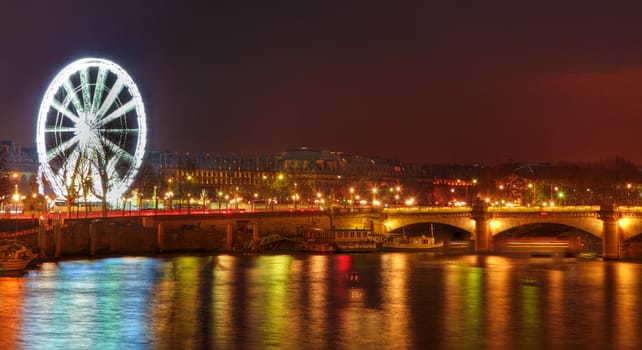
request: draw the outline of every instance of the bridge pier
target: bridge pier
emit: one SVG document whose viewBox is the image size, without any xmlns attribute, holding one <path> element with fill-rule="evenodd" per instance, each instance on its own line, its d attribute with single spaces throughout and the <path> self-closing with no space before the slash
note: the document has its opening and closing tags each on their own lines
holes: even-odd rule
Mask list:
<svg viewBox="0 0 642 350">
<path fill-rule="evenodd" d="M 621 240 L 618 222 L 621 216 L 621 213 L 618 206 L 614 204 L 607 204 L 605 205 L 601 205 L 599 213 L 599 219 L 603 221 L 603 232 L 602 249 L 603 247 L 602 255 L 604 260 L 613 260 L 621 258 Z"/>
<path fill-rule="evenodd" d="M 41 219 L 39 224 L 38 231 L 38 256 L 41 260 L 42 259 L 46 258 L 46 228 L 45 223 Z"/>
<path fill-rule="evenodd" d="M 54 228 L 54 255 L 55 259 L 60 257 L 62 241 L 62 229 L 60 225 L 55 225 Z"/>
<path fill-rule="evenodd" d="M 164 224 L 160 223 L 158 223 L 157 228 L 157 242 L 158 252 L 161 253 L 164 251 L 164 233 L 165 229 Z"/>
<path fill-rule="evenodd" d="M 231 251 L 230 252 L 233 250 L 232 233 L 232 224 L 228 223 L 226 227 L 226 237 L 227 251 Z"/>
<path fill-rule="evenodd" d="M 473 239 L 475 247 L 475 252 L 484 253 L 492 252 L 493 248 L 491 243 L 490 220 L 490 215 L 487 203 L 481 200 L 478 200 L 473 204 L 471 216 L 475 223 L 475 230 Z"/>
<path fill-rule="evenodd" d="M 93 256 L 95 255 L 96 243 L 96 225 L 95 223 L 91 223 L 89 224 L 88 235 L 89 255 Z"/>
<path fill-rule="evenodd" d="M 254 222 L 252 232 L 252 249 L 255 251 L 259 250 L 258 249 L 259 234 L 258 229 L 258 223 L 256 222 Z"/>
</svg>

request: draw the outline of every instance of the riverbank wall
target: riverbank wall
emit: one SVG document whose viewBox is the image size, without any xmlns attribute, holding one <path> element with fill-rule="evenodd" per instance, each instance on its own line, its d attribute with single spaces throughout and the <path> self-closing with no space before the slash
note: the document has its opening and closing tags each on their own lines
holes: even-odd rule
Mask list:
<svg viewBox="0 0 642 350">
<path fill-rule="evenodd" d="M 255 213 L 244 215 L 197 215 L 169 216 L 158 215 L 111 217 L 107 219 L 85 218 L 42 220 L 38 227 L 15 238 L 19 239 L 33 249 L 38 251 L 40 257 L 45 259 L 86 256 L 141 255 L 160 253 L 211 252 L 244 251 L 252 248 L 252 243 L 262 237 L 271 236 L 282 236 L 286 241 L 293 239 L 301 228 L 310 226 L 328 228 L 332 226 L 346 228 L 365 228 L 371 223 L 362 220 L 356 222 L 348 217 L 331 217 L 325 213 L 294 213 L 279 214 L 276 218 L 274 213 L 263 215 Z"/>
</svg>

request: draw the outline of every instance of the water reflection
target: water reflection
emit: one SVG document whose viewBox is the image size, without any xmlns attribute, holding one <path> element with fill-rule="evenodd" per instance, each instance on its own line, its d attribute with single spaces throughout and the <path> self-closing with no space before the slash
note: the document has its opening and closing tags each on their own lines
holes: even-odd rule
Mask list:
<svg viewBox="0 0 642 350">
<path fill-rule="evenodd" d="M 538 259 L 531 260 L 494 256 L 472 256 L 446 257 L 429 254 L 388 253 L 352 255 L 186 256 L 163 258 L 121 258 L 47 263 L 23 276 L 0 276 L 0 303 L 2 307 L 0 348 L 151 349 L 199 348 L 294 349 L 306 348 L 353 349 L 380 347 L 395 349 L 422 348 L 445 349 L 521 349 L 581 347 L 607 349 L 641 348 L 640 331 L 642 269 L 640 263 Z"/>
</svg>

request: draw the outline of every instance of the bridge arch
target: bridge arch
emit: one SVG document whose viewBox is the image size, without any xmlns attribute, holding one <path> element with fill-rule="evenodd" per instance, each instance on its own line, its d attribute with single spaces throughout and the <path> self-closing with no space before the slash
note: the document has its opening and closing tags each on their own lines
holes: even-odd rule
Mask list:
<svg viewBox="0 0 642 350">
<path fill-rule="evenodd" d="M 639 216 L 627 213 L 623 213 L 621 218 L 618 219 L 618 224 L 622 237 L 624 241 L 635 239 L 640 239 L 639 235 L 642 235 L 642 221 Z"/>
<path fill-rule="evenodd" d="M 561 225 L 581 230 L 582 231 L 587 232 L 600 239 L 603 239 L 603 222 L 596 217 L 598 216 L 544 216 L 538 219 L 531 217 L 527 218 L 527 219 L 519 217 L 493 217 L 489 221 L 491 237 L 494 237 L 504 232 L 523 226 L 534 224 L 550 224 Z"/>
<path fill-rule="evenodd" d="M 412 215 L 390 216 L 385 220 L 383 224 L 386 232 L 392 232 L 407 226 L 417 224 L 429 224 L 431 223 L 451 226 L 468 233 L 472 235 L 475 229 L 475 222 L 468 213 L 467 215 L 453 216 L 432 216 L 428 217 L 424 215 Z"/>
<path fill-rule="evenodd" d="M 598 253 L 602 252 L 602 239 L 593 234 L 580 229 L 563 224 L 545 223 L 531 223 L 515 227 L 502 232 L 497 233 L 493 238 L 495 251 L 506 249 L 511 242 L 516 241 L 550 242 L 550 240 L 562 240 L 570 243 L 575 253 L 583 252 Z"/>
</svg>

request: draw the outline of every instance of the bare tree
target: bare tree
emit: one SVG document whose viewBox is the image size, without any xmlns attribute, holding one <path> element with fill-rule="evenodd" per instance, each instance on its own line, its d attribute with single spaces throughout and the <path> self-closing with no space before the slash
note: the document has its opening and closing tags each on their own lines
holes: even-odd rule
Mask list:
<svg viewBox="0 0 642 350">
<path fill-rule="evenodd" d="M 92 193 L 93 185 L 93 179 L 91 175 L 91 167 L 87 166 L 82 178 L 81 182 L 81 186 L 82 190 L 83 200 L 85 204 L 85 218 L 87 218 L 89 210 L 88 200 L 88 196 Z"/>
<path fill-rule="evenodd" d="M 6 169 L 5 165 L 6 163 L 6 159 L 3 153 L 0 153 L 0 207 L 5 209 L 5 203 L 7 199 L 10 195 L 11 186 L 10 182 L 9 173 Z"/>
<path fill-rule="evenodd" d="M 139 171 L 133 184 L 132 183 L 132 188 L 137 189 L 139 200 L 139 209 L 142 205 L 142 200 L 143 196 L 149 196 L 154 190 L 158 183 L 158 179 L 152 165 L 148 163 L 143 163 L 143 164 Z"/>
<path fill-rule="evenodd" d="M 67 217 L 71 219 L 72 213 L 72 206 L 80 197 L 82 193 L 82 185 L 83 175 L 87 170 L 89 163 L 83 153 L 77 152 L 68 153 L 60 152 L 52 163 L 57 163 L 58 167 L 57 168 L 60 175 L 61 182 L 57 185 L 64 189 L 63 195 L 67 206 Z"/>
<path fill-rule="evenodd" d="M 108 169 L 115 169 L 115 159 L 113 156 L 110 160 L 106 155 L 107 151 L 104 147 L 102 148 L 94 149 L 94 151 L 88 158 L 92 165 L 94 173 L 97 177 L 98 183 L 93 182 L 93 186 L 99 186 L 99 191 L 94 191 L 94 195 L 101 201 L 101 208 L 102 218 L 107 217 L 108 203 L 107 193 L 111 186 L 111 178 Z"/>
</svg>

